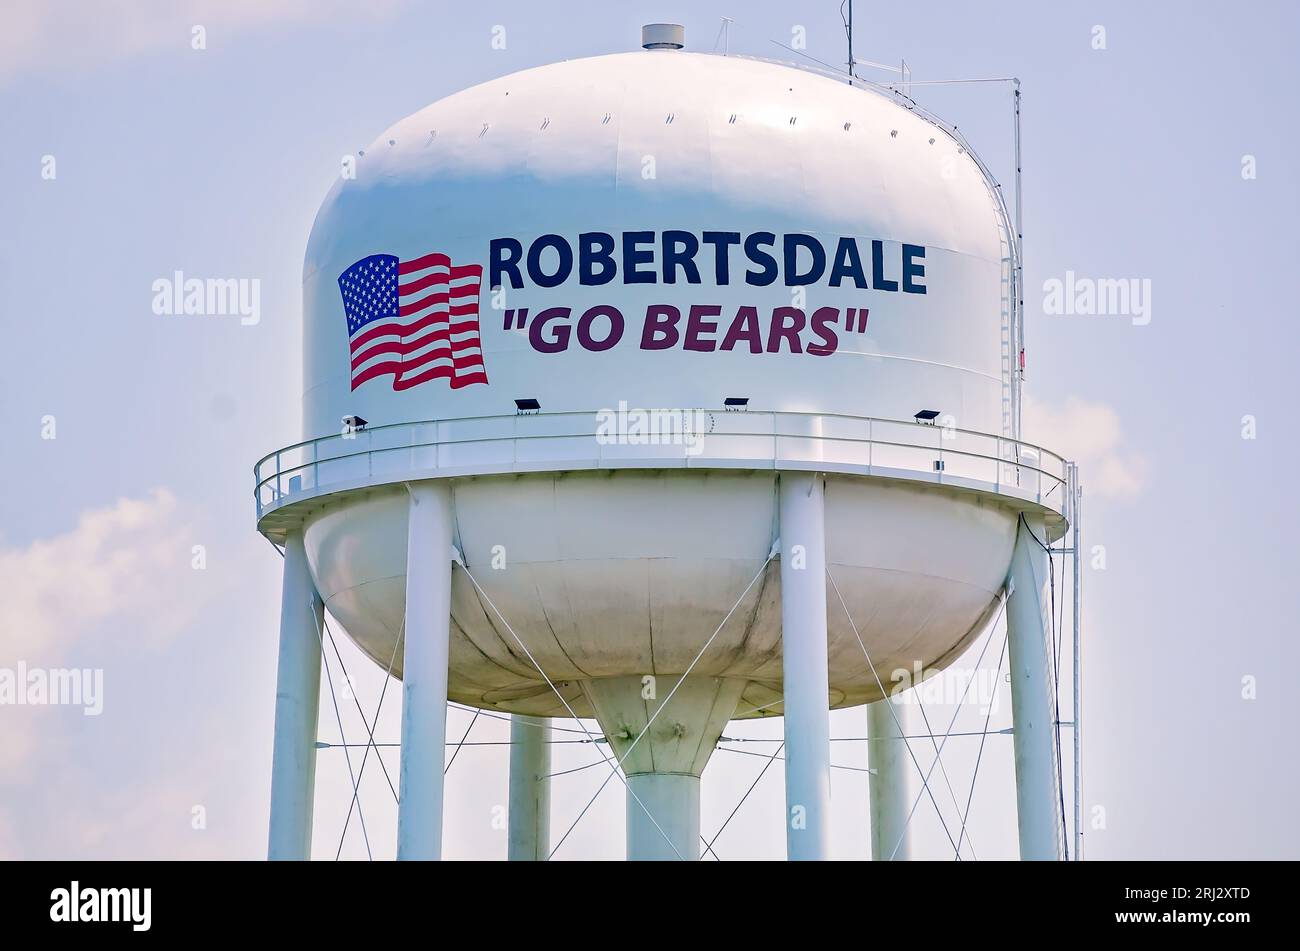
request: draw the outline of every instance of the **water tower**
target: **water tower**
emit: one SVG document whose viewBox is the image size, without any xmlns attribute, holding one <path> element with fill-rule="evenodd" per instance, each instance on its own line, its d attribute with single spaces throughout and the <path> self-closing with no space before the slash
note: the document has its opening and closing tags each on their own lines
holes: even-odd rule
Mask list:
<svg viewBox="0 0 1300 951">
<path fill-rule="evenodd" d="M 642 49 L 530 69 L 460 91 L 400 121 L 379 137 L 328 194 L 313 227 L 304 268 L 304 439 L 257 464 L 258 528 L 285 551 L 269 855 L 305 859 L 310 847 L 321 623 L 325 607 L 362 651 L 403 681 L 398 858 L 439 858 L 447 700 L 513 715 L 511 856 L 545 856 L 545 720 L 596 718 L 627 789 L 629 858 L 699 858 L 699 776 L 729 719 L 770 715 L 784 717 L 789 858 L 828 855 L 829 709 L 871 703 L 873 737 L 898 732 L 885 696 L 895 669 L 941 668 L 957 658 L 1007 598 L 1022 856 L 1057 858 L 1062 845 L 1044 597 L 1050 543 L 1065 531 L 1068 463 L 1018 440 L 1016 238 L 997 186 L 961 137 L 898 96 L 784 64 L 684 51 L 680 26 L 647 26 Z M 903 759 L 877 763 L 875 835 L 892 834 Z"/>
</svg>

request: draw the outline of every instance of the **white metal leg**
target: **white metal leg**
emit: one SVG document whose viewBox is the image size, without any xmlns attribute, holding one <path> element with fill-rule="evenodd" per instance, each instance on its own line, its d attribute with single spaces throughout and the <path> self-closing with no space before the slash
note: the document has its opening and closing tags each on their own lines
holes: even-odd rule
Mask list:
<svg viewBox="0 0 1300 951">
<path fill-rule="evenodd" d="M 724 728 L 734 713 L 746 685 L 744 680 L 697 675 L 687 678 L 677 674 L 643 677 L 632 675 L 583 682 L 584 692 L 626 777 L 627 853 L 628 860 L 698 860 L 701 851 L 699 810 L 700 778 Z"/>
<path fill-rule="evenodd" d="M 1021 859 L 1030 860 L 1057 860 L 1062 858 L 1062 827 L 1052 668 L 1049 639 L 1051 621 L 1047 588 L 1049 576 L 1048 555 L 1041 543 L 1047 541 L 1041 518 L 1019 524 L 1009 579 L 1012 589 L 1007 605 L 1008 643 L 1012 693 L 1018 821 Z"/>
<path fill-rule="evenodd" d="M 658 860 L 662 861 L 697 860 L 700 855 L 700 777 L 688 774 L 662 773 L 643 773 L 627 776 L 628 790 L 626 794 L 627 837 L 627 858 L 632 861 Z"/>
<path fill-rule="evenodd" d="M 512 861 L 545 861 L 550 851 L 550 812 L 551 732 L 549 718 L 512 715 L 509 780 L 508 833 L 508 859 Z"/>
<path fill-rule="evenodd" d="M 908 781 L 912 766 L 903 737 L 907 729 L 907 704 L 887 699 L 867 705 L 868 733 L 868 765 L 872 771 L 869 780 L 871 844 L 873 861 L 904 861 L 910 859 L 910 846 L 907 823 L 911 800 Z"/>
<path fill-rule="evenodd" d="M 784 472 L 780 478 L 779 499 L 786 778 L 787 857 L 791 860 L 822 860 L 829 857 L 830 766 L 829 743 L 829 690 L 823 476 L 814 473 Z"/>
<path fill-rule="evenodd" d="M 268 855 L 269 860 L 305 860 L 310 859 L 320 686 L 321 644 L 318 623 L 324 611 L 310 574 L 301 532 L 296 530 L 287 537 L 283 567 L 282 600 L 274 732 Z"/>
<path fill-rule="evenodd" d="M 1071 519 L 1073 524 L 1071 533 L 1073 578 L 1072 595 L 1072 649 L 1073 710 L 1074 822 L 1074 860 L 1081 860 L 1083 855 L 1082 804 L 1082 721 L 1081 612 L 1082 584 L 1081 551 L 1081 491 L 1077 465 L 1070 465 L 1072 500 Z"/>
<path fill-rule="evenodd" d="M 445 482 L 411 483 L 410 487 L 403 667 L 403 703 L 397 858 L 402 861 L 441 858 L 449 643 L 452 526 L 450 490 Z"/>
</svg>

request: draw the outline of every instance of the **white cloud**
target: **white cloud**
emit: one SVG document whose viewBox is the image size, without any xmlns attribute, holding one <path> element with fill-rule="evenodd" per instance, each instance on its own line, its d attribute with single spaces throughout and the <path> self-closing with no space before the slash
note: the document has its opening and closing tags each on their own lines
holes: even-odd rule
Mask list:
<svg viewBox="0 0 1300 951">
<path fill-rule="evenodd" d="M 37 69 L 61 71 L 98 66 L 110 62 L 160 50 L 189 51 L 193 26 L 200 25 L 206 29 L 209 50 L 240 33 L 311 21 L 325 23 L 368 15 L 387 14 L 400 0 L 356 3 L 343 0 L 127 0 L 105 0 L 101 2 L 68 2 L 64 0 L 7 0 L 0 37 L 0 82 L 19 72 Z"/>
<path fill-rule="evenodd" d="M 136 641 L 156 642 L 174 630 L 191 609 L 184 599 L 195 571 L 191 566 L 194 533 L 179 512 L 175 497 L 166 489 L 157 489 L 143 499 L 120 499 L 113 506 L 84 512 L 71 532 L 35 541 L 25 548 L 0 548 L 0 589 L 7 593 L 0 601 L 0 625 L 6 658 L 51 666 L 66 658 L 70 648 L 106 619 L 129 620 L 120 630 Z"/>
<path fill-rule="evenodd" d="M 11 861 L 21 858 L 22 854 L 18 845 L 18 838 L 14 832 L 12 824 L 4 815 L 0 813 L 0 861 Z"/>
<path fill-rule="evenodd" d="M 0 666 L 13 669 L 21 662 L 29 668 L 94 667 L 88 656 L 102 657 L 136 648 L 155 648 L 184 630 L 198 608 L 200 573 L 192 568 L 194 533 L 170 492 L 159 488 L 142 499 L 120 499 L 113 506 L 84 512 L 70 531 L 20 547 L 0 548 L 0 644 Z M 66 722 L 46 707 L 15 706 L 4 709 L 7 729 L 0 732 L 0 771 L 9 774 L 21 771 Z"/>
<path fill-rule="evenodd" d="M 1088 496 L 1128 500 L 1136 498 L 1145 486 L 1149 466 L 1144 454 L 1126 447 L 1120 414 L 1107 404 L 1087 401 L 1077 397 L 1068 397 L 1063 404 L 1053 405 L 1042 403 L 1025 394 L 1022 409 L 1022 432 L 1025 439 L 1077 462 L 1080 467 L 1080 479 Z"/>
<path fill-rule="evenodd" d="M 218 531 L 163 488 L 82 513 L 68 530 L 21 545 L 0 546 L 0 667 L 104 667 L 104 715 L 87 717 L 77 708 L 27 705 L 0 707 L 0 858 L 245 857 L 257 854 L 264 831 L 265 786 L 247 779 L 251 748 L 259 765 L 267 758 L 248 728 L 263 716 L 251 701 L 243 678 L 231 682 L 229 668 L 217 675 L 195 640 L 224 634 L 224 625 L 249 628 L 228 595 L 235 587 L 251 597 L 244 570 Z M 266 709 L 273 695 L 274 667 L 247 677 L 265 688 Z M 212 540 L 209 568 L 195 571 L 192 548 Z M 192 829 L 190 812 L 197 804 L 208 808 L 209 830 Z M 168 669 L 191 686 L 185 702 L 178 702 Z"/>
</svg>

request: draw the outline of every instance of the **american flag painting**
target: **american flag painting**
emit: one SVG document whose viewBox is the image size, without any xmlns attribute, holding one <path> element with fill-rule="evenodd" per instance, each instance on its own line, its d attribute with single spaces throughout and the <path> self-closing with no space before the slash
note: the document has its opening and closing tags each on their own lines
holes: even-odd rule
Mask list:
<svg viewBox="0 0 1300 951">
<path fill-rule="evenodd" d="M 391 376 L 393 390 L 406 390 L 433 379 L 446 378 L 452 390 L 488 381 L 482 354 L 478 315 L 482 276 L 482 265 L 454 265 L 445 254 L 432 253 L 410 260 L 400 260 L 396 255 L 376 254 L 361 258 L 338 277 L 350 337 L 352 391 L 373 378 Z"/>
</svg>

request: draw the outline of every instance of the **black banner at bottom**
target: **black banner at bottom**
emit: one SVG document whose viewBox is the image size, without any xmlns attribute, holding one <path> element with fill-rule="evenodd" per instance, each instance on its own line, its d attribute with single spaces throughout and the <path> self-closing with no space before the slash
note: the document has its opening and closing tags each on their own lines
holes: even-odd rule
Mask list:
<svg viewBox="0 0 1300 951">
<path fill-rule="evenodd" d="M 469 925 L 482 916 L 497 941 L 527 939 L 567 923 L 621 940 L 656 916 L 655 929 L 678 926 L 683 939 L 702 927 L 750 927 L 775 936 L 793 927 L 819 936 L 829 929 L 862 929 L 864 938 L 887 935 L 1007 936 L 1024 928 L 1050 925 L 1044 933 L 1072 939 L 1097 933 L 1167 935 L 1182 940 L 1197 934 L 1228 941 L 1261 924 L 1273 931 L 1288 924 L 1279 899 L 1296 870 L 1290 863 L 838 863 L 722 869 L 719 863 L 605 864 L 580 863 L 306 864 L 145 862 L 17 862 L 0 865 L 0 910 L 9 937 L 38 931 L 78 938 L 167 936 L 337 938 L 394 935 L 437 919 L 440 929 Z"/>
</svg>

